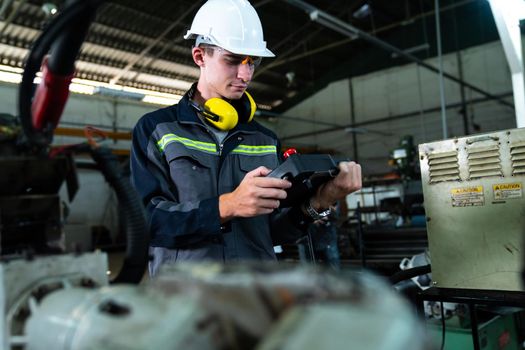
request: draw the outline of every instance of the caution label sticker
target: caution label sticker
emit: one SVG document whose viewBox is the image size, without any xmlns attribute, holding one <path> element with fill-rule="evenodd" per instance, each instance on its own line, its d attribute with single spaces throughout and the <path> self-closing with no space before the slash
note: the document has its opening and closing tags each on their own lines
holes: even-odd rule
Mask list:
<svg viewBox="0 0 525 350">
<path fill-rule="evenodd" d="M 451 189 L 452 202 L 452 206 L 455 207 L 484 206 L 484 197 L 483 186 L 471 186 L 467 187 Z"/>
<path fill-rule="evenodd" d="M 522 183 L 503 183 L 501 184 L 494 184 L 493 186 L 494 200 L 502 200 L 513 199 L 522 197 Z"/>
</svg>

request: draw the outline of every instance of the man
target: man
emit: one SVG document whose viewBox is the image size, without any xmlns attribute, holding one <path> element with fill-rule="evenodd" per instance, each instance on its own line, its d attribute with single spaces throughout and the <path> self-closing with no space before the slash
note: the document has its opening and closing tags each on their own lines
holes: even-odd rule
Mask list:
<svg viewBox="0 0 525 350">
<path fill-rule="evenodd" d="M 146 207 L 151 238 L 151 253 L 150 274 L 154 275 L 162 263 L 190 260 L 271 260 L 276 258 L 272 247 L 280 242 L 296 238 L 316 216 L 334 202 L 361 187 L 361 171 L 359 165 L 352 162 L 341 162 L 339 175 L 320 189 L 310 201 L 294 208 L 279 209 L 279 201 L 286 197 L 286 189 L 292 185 L 286 180 L 266 177 L 279 163 L 280 144 L 275 134 L 251 119 L 256 105 L 246 91 L 261 57 L 275 56 L 266 48 L 260 21 L 253 7 L 245 0 L 209 0 L 200 8 L 185 39 L 195 39 L 192 55 L 194 62 L 200 69 L 200 79 L 176 105 L 147 114 L 139 121 L 134 129 L 131 162 L 132 180 Z"/>
</svg>

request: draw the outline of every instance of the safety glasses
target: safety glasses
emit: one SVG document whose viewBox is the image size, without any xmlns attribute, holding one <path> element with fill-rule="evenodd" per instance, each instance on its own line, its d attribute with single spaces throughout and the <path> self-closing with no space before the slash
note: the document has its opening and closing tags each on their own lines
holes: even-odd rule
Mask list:
<svg viewBox="0 0 525 350">
<path fill-rule="evenodd" d="M 216 46 L 205 46 L 204 49 L 210 49 L 216 51 L 221 55 L 221 59 L 228 65 L 232 66 L 247 65 L 253 69 L 259 66 L 262 60 L 262 57 L 246 55 L 239 55 L 231 53 L 220 47 Z"/>
</svg>

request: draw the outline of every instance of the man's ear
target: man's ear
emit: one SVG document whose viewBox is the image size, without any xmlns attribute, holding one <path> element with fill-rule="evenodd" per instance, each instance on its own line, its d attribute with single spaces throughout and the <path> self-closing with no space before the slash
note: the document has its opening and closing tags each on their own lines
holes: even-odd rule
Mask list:
<svg viewBox="0 0 525 350">
<path fill-rule="evenodd" d="M 204 67 L 204 56 L 205 52 L 203 48 L 199 47 L 193 47 L 192 50 L 192 56 L 195 63 L 200 67 Z"/>
</svg>

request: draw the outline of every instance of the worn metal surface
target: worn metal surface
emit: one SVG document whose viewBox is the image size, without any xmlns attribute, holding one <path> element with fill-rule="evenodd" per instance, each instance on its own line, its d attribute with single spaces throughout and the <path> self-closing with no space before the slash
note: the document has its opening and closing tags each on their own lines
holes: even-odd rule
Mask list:
<svg viewBox="0 0 525 350">
<path fill-rule="evenodd" d="M 419 151 L 427 224 L 433 279 L 437 287 L 509 290 L 523 290 L 520 282 L 521 264 L 523 258 L 522 243 L 525 225 L 525 202 L 523 191 L 525 180 L 525 129 L 514 129 L 423 144 L 419 145 Z"/>
<path fill-rule="evenodd" d="M 42 298 L 55 291 L 76 286 L 93 287 L 104 286 L 108 284 L 107 273 L 107 259 L 105 253 L 89 253 L 91 254 L 54 256 L 29 259 L 21 259 L 0 264 L 0 343 L 1 349 L 9 349 L 18 344 L 26 344 L 27 340 L 23 329 L 27 319 L 34 311 L 34 305 Z M 46 327 L 40 331 L 47 332 Z"/>
<path fill-rule="evenodd" d="M 27 298 L 25 321 L 17 335 L 9 337 L 10 343 L 5 343 L 4 349 L 18 349 L 17 344 L 29 350 L 53 349 L 61 350 L 224 349 L 330 349 L 346 348 L 351 343 L 353 348 L 376 350 L 425 350 L 425 338 L 418 320 L 407 303 L 379 278 L 365 272 L 357 272 L 335 275 L 325 270 L 273 264 L 252 264 L 245 262 L 237 265 L 201 264 L 164 266 L 156 279 L 139 286 L 84 286 L 76 284 L 66 284 L 41 296 L 34 292 Z M 70 256 L 71 270 L 83 269 L 82 261 Z M 45 281 L 58 280 L 54 272 L 48 271 Z M 28 290 L 32 290 L 40 276 L 32 276 L 37 278 Z"/>
</svg>

